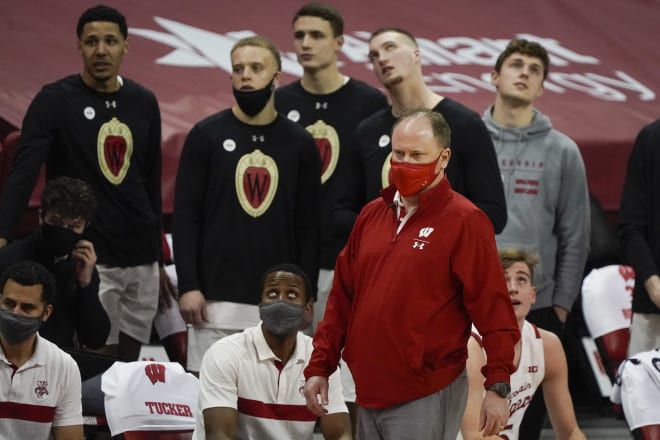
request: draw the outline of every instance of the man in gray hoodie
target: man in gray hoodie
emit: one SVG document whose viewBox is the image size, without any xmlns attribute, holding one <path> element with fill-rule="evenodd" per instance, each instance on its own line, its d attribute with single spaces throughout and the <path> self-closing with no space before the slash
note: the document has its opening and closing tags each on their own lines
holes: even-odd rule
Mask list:
<svg viewBox="0 0 660 440">
<path fill-rule="evenodd" d="M 537 300 L 527 319 L 538 326 L 561 336 L 563 325 L 580 289 L 584 267 L 589 250 L 590 226 L 589 198 L 584 165 L 578 146 L 569 138 L 553 128 L 549 118 L 533 107 L 534 100 L 542 95 L 544 81 L 548 74 L 549 60 L 547 52 L 540 44 L 521 39 L 511 41 L 499 56 L 491 75 L 491 81 L 496 89 L 495 103 L 485 111 L 483 118 L 493 141 L 504 185 L 508 220 L 504 230 L 496 236 L 498 248 L 519 248 L 539 255 L 539 263 L 534 282 L 537 287 Z M 528 417 L 532 408 L 526 412 L 526 421 L 535 421 L 531 431 L 523 434 L 527 424 L 523 422 L 520 438 L 534 439 L 539 437 L 545 411 L 541 395 L 534 399 L 540 403 L 540 413 Z"/>
</svg>

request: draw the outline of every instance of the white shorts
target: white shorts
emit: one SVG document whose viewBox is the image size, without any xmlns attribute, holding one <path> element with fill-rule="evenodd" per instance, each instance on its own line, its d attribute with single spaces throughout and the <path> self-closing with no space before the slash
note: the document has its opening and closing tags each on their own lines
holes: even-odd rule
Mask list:
<svg viewBox="0 0 660 440">
<path fill-rule="evenodd" d="M 218 301 L 206 301 L 207 313 L 209 322 L 196 326 L 188 325 L 187 371 L 199 372 L 203 356 L 210 346 L 218 340 L 235 333 L 240 332 L 249 327 L 255 326 L 260 322 L 258 306 L 237 303 Z"/>
<path fill-rule="evenodd" d="M 100 279 L 99 298 L 111 322 L 111 329 L 106 344 L 117 344 L 119 331 L 143 343 L 148 343 L 151 335 L 152 323 L 158 309 L 159 281 L 159 264 L 155 262 L 150 264 L 123 268 L 103 265 L 97 265 Z"/>
</svg>

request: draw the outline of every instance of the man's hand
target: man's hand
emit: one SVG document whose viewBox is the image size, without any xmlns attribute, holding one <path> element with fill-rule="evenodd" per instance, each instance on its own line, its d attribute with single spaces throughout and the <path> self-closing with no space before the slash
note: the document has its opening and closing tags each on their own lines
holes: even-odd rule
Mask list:
<svg viewBox="0 0 660 440">
<path fill-rule="evenodd" d="M 8 243 L 6 239 L 1 237 L 0 238 L 0 248 L 1 248 L 7 245 Z"/>
<path fill-rule="evenodd" d="M 75 268 L 78 281 L 80 287 L 86 287 L 90 284 L 97 259 L 97 256 L 92 242 L 85 240 L 79 240 L 75 245 L 71 255 L 75 262 Z"/>
<path fill-rule="evenodd" d="M 173 304 L 173 300 L 178 302 L 178 294 L 165 268 L 161 266 L 159 269 L 159 311 L 163 312 L 167 309 L 171 308 Z"/>
<path fill-rule="evenodd" d="M 652 275 L 644 282 L 644 286 L 651 300 L 656 306 L 660 308 L 660 277 L 657 275 Z"/>
<path fill-rule="evenodd" d="M 204 322 L 208 322 L 206 302 L 204 297 L 200 290 L 192 290 L 194 291 L 189 291 L 180 296 L 179 301 L 179 305 L 183 319 L 189 324 L 198 325 L 202 324 Z"/>
<path fill-rule="evenodd" d="M 482 403 L 479 422 L 479 431 L 482 431 L 484 437 L 492 435 L 497 435 L 506 425 L 508 421 L 509 411 L 507 403 L 507 399 L 500 396 L 491 390 L 487 391 Z"/>
<path fill-rule="evenodd" d="M 304 395 L 306 399 L 307 408 L 314 414 L 321 417 L 326 413 L 324 406 L 328 405 L 328 379 L 320 376 L 312 376 L 306 381 L 304 389 Z M 319 394 L 321 398 L 321 403 L 319 403 L 318 398 Z"/>
</svg>

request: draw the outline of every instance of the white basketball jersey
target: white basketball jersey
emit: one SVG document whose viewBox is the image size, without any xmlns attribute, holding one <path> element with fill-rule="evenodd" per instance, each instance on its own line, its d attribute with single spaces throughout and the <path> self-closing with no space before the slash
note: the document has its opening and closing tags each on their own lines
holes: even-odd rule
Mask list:
<svg viewBox="0 0 660 440">
<path fill-rule="evenodd" d="M 520 426 L 525 410 L 529 405 L 536 390 L 542 382 L 545 374 L 545 369 L 543 343 L 539 333 L 535 326 L 525 320 L 521 334 L 521 355 L 517 369 L 510 377 L 511 392 L 508 397 L 508 403 L 510 415 L 506 425 L 499 435 L 502 439 L 509 440 L 518 439 Z M 478 343 L 482 344 L 481 337 L 473 325 L 472 332 Z M 456 440 L 463 440 L 460 430 Z"/>
<path fill-rule="evenodd" d="M 626 420 L 631 430 L 639 428 L 643 426 L 660 424 L 660 348 L 649 351 L 641 352 L 625 360 L 620 366 L 616 382 L 613 388 L 611 398 L 611 402 L 622 404 Z"/>
<path fill-rule="evenodd" d="M 130 363 L 116 362 L 102 375 L 102 390 L 105 395 L 105 408 L 108 425 L 113 436 L 126 431 L 139 430 L 193 430 L 196 423 L 196 408 L 199 391 L 198 379 L 185 371 L 179 363 L 139 361 Z"/>
<path fill-rule="evenodd" d="M 511 391 L 508 398 L 509 418 L 506 426 L 499 434 L 503 439 L 512 440 L 517 440 L 523 416 L 533 397 L 536 390 L 542 382 L 545 374 L 545 368 L 543 342 L 536 327 L 525 320 L 521 334 L 521 351 L 520 360 L 517 369 L 510 377 Z"/>
</svg>

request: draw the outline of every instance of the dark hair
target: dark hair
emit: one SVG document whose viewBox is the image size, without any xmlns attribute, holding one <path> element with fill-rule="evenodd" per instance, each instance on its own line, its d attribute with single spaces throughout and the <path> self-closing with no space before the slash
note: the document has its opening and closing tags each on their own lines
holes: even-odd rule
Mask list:
<svg viewBox="0 0 660 440">
<path fill-rule="evenodd" d="M 0 287 L 3 293 L 6 284 L 8 280 L 12 280 L 22 286 L 27 286 L 42 285 L 42 302 L 47 305 L 52 303 L 55 292 L 55 280 L 53 276 L 45 267 L 38 263 L 33 261 L 24 261 L 14 264 L 7 268 L 0 276 Z"/>
<path fill-rule="evenodd" d="M 524 250 L 518 249 L 503 249 L 499 251 L 499 256 L 502 267 L 505 269 L 509 268 L 512 265 L 517 262 L 521 262 L 527 265 L 529 269 L 530 273 L 530 277 L 533 281 L 534 269 L 538 262 L 538 258 L 534 255 Z"/>
<path fill-rule="evenodd" d="M 548 74 L 550 65 L 549 56 L 545 48 L 540 43 L 523 39 L 515 39 L 510 41 L 504 51 L 497 58 L 494 69 L 499 74 L 504 61 L 511 55 L 517 53 L 528 56 L 538 58 L 541 62 L 543 66 L 543 79 L 545 80 Z"/>
<path fill-rule="evenodd" d="M 296 12 L 292 21 L 292 25 L 299 17 L 306 16 L 317 17 L 329 22 L 330 25 L 333 32 L 333 36 L 336 37 L 343 35 L 344 29 L 344 24 L 343 19 L 339 11 L 332 6 L 322 3 L 311 2 L 304 5 Z"/>
<path fill-rule="evenodd" d="M 369 38 L 369 43 L 376 37 L 384 33 L 389 32 L 394 32 L 403 35 L 408 38 L 415 47 L 418 47 L 417 41 L 413 35 L 408 31 L 398 27 L 381 27 L 372 32 Z"/>
<path fill-rule="evenodd" d="M 96 205 L 96 198 L 90 186 L 82 180 L 64 176 L 62 176 L 48 182 L 42 193 L 41 200 L 41 212 L 43 217 L 48 213 L 56 213 L 64 217 L 75 219 L 80 218 L 87 222 L 91 219 Z"/>
<path fill-rule="evenodd" d="M 126 20 L 123 14 L 121 14 L 118 10 L 108 6 L 100 4 L 86 10 L 79 18 L 76 30 L 78 38 L 81 37 L 85 24 L 92 22 L 110 22 L 115 23 L 118 25 L 120 32 L 126 39 L 128 35 L 128 28 Z"/>
<path fill-rule="evenodd" d="M 404 110 L 398 120 L 394 124 L 392 128 L 392 134 L 395 129 L 403 120 L 415 117 L 424 117 L 429 121 L 433 132 L 433 135 L 440 147 L 445 148 L 450 147 L 451 131 L 449 126 L 442 114 L 433 110 L 425 108 L 413 108 Z"/>
<path fill-rule="evenodd" d="M 259 294 L 258 298 L 260 299 L 263 291 L 264 285 L 269 274 L 280 271 L 292 273 L 301 277 L 304 286 L 305 294 L 305 302 L 308 303 L 313 302 L 316 298 L 316 291 L 310 280 L 310 279 L 303 269 L 296 265 L 291 263 L 282 263 L 271 267 L 265 271 L 263 276 L 259 285 Z"/>
<path fill-rule="evenodd" d="M 249 46 L 256 47 L 260 47 L 268 50 L 272 54 L 276 61 L 278 69 L 278 72 L 282 70 L 281 56 L 279 51 L 275 45 L 271 40 L 266 37 L 258 35 L 249 37 L 243 38 L 237 41 L 234 45 L 231 50 L 230 55 L 233 55 L 234 51 L 239 48 Z"/>
</svg>

